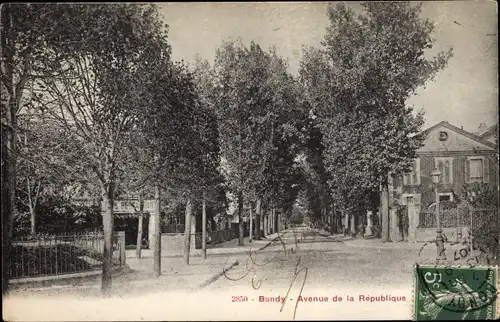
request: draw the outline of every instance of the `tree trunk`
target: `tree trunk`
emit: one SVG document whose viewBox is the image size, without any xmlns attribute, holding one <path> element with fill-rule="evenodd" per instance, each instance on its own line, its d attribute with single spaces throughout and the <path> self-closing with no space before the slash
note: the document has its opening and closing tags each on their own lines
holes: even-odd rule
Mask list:
<svg viewBox="0 0 500 322">
<path fill-rule="evenodd" d="M 4 155 L 8 153 L 2 153 L 3 155 L 2 184 L 2 260 L 2 294 L 5 295 L 8 293 L 8 281 L 10 277 L 10 270 L 11 266 L 10 259 L 11 245 L 12 227 L 14 211 L 14 198 L 13 194 L 14 190 L 12 188 L 15 181 L 15 166 L 10 155 Z"/>
<path fill-rule="evenodd" d="M 276 231 L 276 209 L 273 207 L 271 211 L 271 232 L 273 235 Z"/>
<path fill-rule="evenodd" d="M 382 237 L 381 241 L 384 242 L 390 242 L 390 234 L 389 229 L 390 231 L 389 214 L 389 199 L 388 186 L 386 181 L 382 186 L 381 199 L 381 211 Z"/>
<path fill-rule="evenodd" d="M 324 230 L 327 230 L 325 219 L 325 210 L 322 206 L 321 211 L 321 217 L 320 215 L 322 228 Z"/>
<path fill-rule="evenodd" d="M 184 264 L 189 265 L 190 248 L 191 230 L 191 220 L 192 210 L 191 199 L 189 198 L 186 205 L 185 216 L 185 222 L 184 243 Z"/>
<path fill-rule="evenodd" d="M 243 216 L 243 195 L 241 191 L 238 194 L 238 219 L 239 237 L 238 246 L 243 246 L 244 244 L 244 235 Z"/>
<path fill-rule="evenodd" d="M 276 220 L 276 230 L 278 234 L 281 230 L 281 216 L 282 218 L 281 208 L 279 212 L 278 210 L 276 217 L 277 217 Z"/>
<path fill-rule="evenodd" d="M 206 208 L 206 193 L 207 192 L 203 191 L 202 210 L 202 248 L 203 258 L 206 259 L 207 255 L 206 245 L 207 233 L 207 227 Z"/>
<path fill-rule="evenodd" d="M 262 223 L 264 234 L 264 238 L 267 238 L 267 236 L 269 233 L 268 229 L 268 225 L 267 225 L 269 221 L 269 214 L 265 212 L 264 215 L 264 222 Z M 266 210 L 267 212 L 267 209 Z"/>
<path fill-rule="evenodd" d="M 271 235 L 272 233 L 272 207 L 268 210 L 267 219 L 267 235 Z"/>
<path fill-rule="evenodd" d="M 350 218 L 351 222 L 350 227 L 350 233 L 352 237 L 356 237 L 357 230 L 356 219 L 356 213 L 354 212 L 355 213 L 351 213 Z"/>
<path fill-rule="evenodd" d="M 348 227 L 348 218 L 346 213 L 344 209 L 342 212 L 341 210 L 342 231 L 343 235 L 345 236 L 347 235 Z"/>
<path fill-rule="evenodd" d="M 144 202 L 141 194 L 140 196 L 139 194 L 139 204 L 138 223 L 137 241 L 136 250 L 136 258 L 141 258 L 142 243 L 143 233 L 143 216 Z"/>
<path fill-rule="evenodd" d="M 30 203 L 29 207 L 30 213 L 30 227 L 31 227 L 30 231 L 32 236 L 34 236 L 36 233 L 36 216 L 35 209 L 31 203 L 31 199 L 29 202 Z"/>
<path fill-rule="evenodd" d="M 281 208 L 277 215 L 277 231 L 278 233 L 282 231 L 282 210 Z"/>
<path fill-rule="evenodd" d="M 155 187 L 155 212 L 156 216 L 155 227 L 154 243 L 153 250 L 153 264 L 155 278 L 161 276 L 161 234 L 162 236 L 161 227 L 161 221 L 160 198 L 160 194 L 159 187 L 157 184 Z"/>
<path fill-rule="evenodd" d="M 26 179 L 27 183 L 26 184 L 27 188 L 26 186 L 28 197 L 28 203 L 30 214 L 30 225 L 31 227 L 30 232 L 33 237 L 36 233 L 36 215 L 35 210 L 36 206 L 34 203 L 33 198 L 31 192 L 31 183 L 28 175 Z M 25 145 L 27 145 L 26 138 L 27 137 L 25 134 Z"/>
<path fill-rule="evenodd" d="M 333 203 L 331 206 L 331 214 L 332 230 L 332 234 L 336 234 L 337 232 L 337 226 L 336 215 L 335 206 Z"/>
<path fill-rule="evenodd" d="M 113 246 L 113 226 L 114 222 L 113 213 L 113 184 L 109 182 L 105 183 L 101 182 L 101 189 L 104 209 L 103 210 L 103 223 L 104 239 L 103 262 L 103 269 L 101 289 L 102 293 L 106 296 L 110 295 L 112 283 L 112 268 Z"/>
<path fill-rule="evenodd" d="M 262 236 L 263 238 L 267 238 L 266 224 L 267 222 L 267 210 L 266 205 L 263 205 L 262 208 L 262 214 L 261 218 L 262 226 L 261 224 Z"/>
<path fill-rule="evenodd" d="M 6 81 L 10 83 L 13 92 L 2 91 L 2 101 L 4 100 L 8 103 L 1 127 L 2 135 L 1 146 L 2 144 L 2 182 L 1 186 L 2 194 L 2 295 L 8 294 L 8 282 L 10 275 L 11 262 L 10 258 L 12 229 L 15 209 L 15 196 L 17 157 L 16 141 L 17 133 L 17 110 L 18 106 L 16 96 L 12 65 L 12 56 L 6 52 L 6 35 L 9 35 L 12 21 L 10 14 L 10 4 L 4 4 L 1 8 L 1 25 L 2 25 L 0 45 L 1 70 Z M 6 107 L 2 102 L 2 111 Z"/>
<path fill-rule="evenodd" d="M 2 126 L 3 137 L 2 142 L 2 159 L 3 163 L 2 172 L 2 251 L 2 294 L 5 295 L 8 293 L 8 281 L 10 277 L 10 272 L 11 264 L 10 259 L 12 230 L 15 207 L 15 193 L 16 171 L 16 159 L 15 142 L 14 138 L 16 134 L 14 129 L 7 129 Z"/>
<path fill-rule="evenodd" d="M 261 226 L 261 200 L 262 199 L 258 198 L 256 203 L 255 228 L 255 240 L 261 240 L 260 228 Z"/>
<path fill-rule="evenodd" d="M 249 212 L 250 210 L 249 217 L 250 215 L 249 222 L 249 242 L 252 243 L 253 235 L 253 207 L 252 203 L 250 203 Z"/>
</svg>

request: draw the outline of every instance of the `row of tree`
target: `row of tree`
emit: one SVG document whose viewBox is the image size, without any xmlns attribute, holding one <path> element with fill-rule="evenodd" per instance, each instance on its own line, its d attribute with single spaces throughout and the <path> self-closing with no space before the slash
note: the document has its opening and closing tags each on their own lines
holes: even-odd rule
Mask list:
<svg viewBox="0 0 500 322">
<path fill-rule="evenodd" d="M 330 23 L 321 49 L 309 48 L 304 51 L 299 77 L 289 74 L 287 62 L 272 48 L 266 52 L 254 41 L 247 46 L 238 40 L 224 41 L 216 53 L 214 63 L 198 59 L 192 66 L 172 61 L 167 29 L 162 23 L 156 6 L 135 4 L 103 5 L 13 4 L 2 6 L 2 154 L 3 290 L 7 289 L 9 250 L 17 198 L 29 209 L 33 234 L 36 230 L 37 202 L 45 195 L 69 193 L 65 187 L 77 186 L 104 204 L 102 218 L 105 240 L 102 288 L 105 293 L 111 289 L 112 234 L 114 225 L 113 203 L 116 198 L 132 195 L 156 200 L 156 214 L 164 207 L 176 208 L 179 203 L 185 205 L 185 260 L 189 263 L 191 213 L 200 213 L 206 223 L 206 205 L 221 209 L 226 192 L 231 192 L 237 203 L 239 219 L 239 243 L 243 244 L 243 207 L 255 210 L 255 238 L 261 238 L 260 225 L 266 213 L 279 211 L 298 222 L 298 210 L 291 212 L 297 202 L 314 220 L 331 218 L 340 213 L 352 219 L 359 207 L 372 207 L 372 192 L 382 186 L 387 200 L 387 176 L 407 170 L 421 141 L 418 135 L 423 118 L 404 105 L 407 99 L 446 65 L 450 52 L 440 53 L 432 60 L 423 55 L 432 45 L 432 23 L 419 18 L 420 6 L 402 3 L 366 3 L 359 15 L 344 5 L 328 6 Z M 160 250 L 161 228 L 157 217 L 154 241 L 154 268 L 157 275 L 161 272 Z M 388 217 L 381 222 L 388 226 Z"/>
<path fill-rule="evenodd" d="M 173 191 L 189 199 L 201 190 L 220 183 L 216 174 L 217 163 L 217 134 L 210 120 L 211 111 L 206 108 L 198 96 L 194 77 L 186 65 L 171 61 L 166 27 L 162 23 L 156 7 L 151 5 L 93 5 L 11 4 L 2 7 L 2 182 L 2 209 L 4 262 L 3 289 L 7 290 L 10 242 L 17 198 L 26 201 L 31 214 L 31 231 L 35 234 L 37 201 L 45 194 L 58 195 L 67 187 L 76 186 L 101 200 L 105 210 L 102 221 L 104 232 L 103 291 L 108 292 L 111 286 L 111 272 L 113 221 L 113 201 L 124 194 L 144 196 L 155 195 L 158 209 L 161 193 Z M 160 221 L 157 220 L 157 235 L 155 239 L 155 272 L 160 275 Z"/>
<path fill-rule="evenodd" d="M 390 175 L 397 175 L 409 170 L 416 151 L 421 146 L 423 138 L 419 134 L 423 121 L 422 112 L 416 113 L 405 103 L 419 87 L 423 86 L 445 67 L 453 51 L 440 52 L 434 57 L 428 57 L 426 50 L 432 48 L 435 41 L 432 36 L 434 25 L 429 20 L 420 18 L 421 6 L 403 2 L 392 3 L 376 2 L 362 3 L 362 10 L 357 12 L 343 4 L 328 7 L 329 25 L 321 48 L 307 48 L 301 64 L 300 78 L 315 118 L 313 130 L 316 148 L 310 158 L 318 193 L 312 203 L 320 206 L 319 217 L 328 218 L 338 211 L 354 224 L 355 215 L 362 209 L 374 209 L 379 201 L 373 197 L 373 191 L 381 191 L 382 239 L 389 241 L 388 180 Z"/>
<path fill-rule="evenodd" d="M 51 196 L 63 196 L 68 200 L 83 192 L 103 203 L 104 252 L 102 288 L 106 294 L 111 288 L 112 237 L 114 224 L 113 205 L 116 198 L 138 195 L 140 199 L 154 197 L 156 201 L 155 213 L 160 214 L 160 199 L 172 205 L 184 202 L 186 209 L 186 262 L 189 262 L 189 234 L 193 207 L 200 205 L 205 214 L 206 203 L 218 204 L 228 188 L 237 196 L 241 219 L 243 203 L 256 203 L 258 222 L 265 209 L 290 208 L 294 200 L 292 185 L 296 174 L 292 165 L 297 152 L 298 92 L 297 82 L 288 74 L 286 62 L 273 51 L 266 52 L 253 42 L 248 49 L 241 42 L 227 42 L 222 45 L 213 66 L 199 59 L 192 68 L 171 60 L 166 26 L 162 24 L 156 6 L 131 4 L 119 5 L 38 5 L 11 4 L 2 7 L 2 205 L 4 264 L 3 290 L 7 290 L 10 242 L 15 215 L 26 209 L 30 212 L 31 233 L 35 235 L 40 218 L 47 215 L 42 204 L 49 202 Z M 154 268 L 157 275 L 161 272 L 160 241 L 161 231 L 160 220 L 156 217 L 154 243 Z M 243 243 L 243 223 L 240 219 L 240 243 Z M 77 195 L 67 190 L 78 187 Z"/>
</svg>

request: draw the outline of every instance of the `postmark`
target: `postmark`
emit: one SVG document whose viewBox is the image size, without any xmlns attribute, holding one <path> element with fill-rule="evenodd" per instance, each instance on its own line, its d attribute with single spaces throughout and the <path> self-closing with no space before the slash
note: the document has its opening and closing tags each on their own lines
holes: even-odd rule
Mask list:
<svg viewBox="0 0 500 322">
<path fill-rule="evenodd" d="M 414 314 L 414 320 L 484 320 L 497 318 L 498 298 L 498 267 L 433 265 L 415 265 L 414 270 L 415 275 Z"/>
<path fill-rule="evenodd" d="M 464 241 L 459 242 L 452 242 L 448 244 L 445 244 L 441 254 L 445 256 L 437 256 L 438 258 L 434 262 L 429 264 L 447 265 L 450 264 L 464 266 L 470 266 L 471 268 L 477 265 L 483 265 L 490 266 L 494 261 L 491 252 L 483 248 L 482 246 L 472 242 Z M 431 251 L 436 252 L 437 245 L 435 241 L 431 241 L 423 244 L 418 253 L 418 263 L 423 264 L 427 264 L 426 258 L 427 256 L 426 252 Z M 499 238 L 493 238 L 495 244 L 499 244 Z"/>
</svg>

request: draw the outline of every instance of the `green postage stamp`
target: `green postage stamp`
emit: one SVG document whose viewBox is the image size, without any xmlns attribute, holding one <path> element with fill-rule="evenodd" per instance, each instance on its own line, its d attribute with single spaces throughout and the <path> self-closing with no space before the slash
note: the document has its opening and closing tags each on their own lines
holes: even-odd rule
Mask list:
<svg viewBox="0 0 500 322">
<path fill-rule="evenodd" d="M 415 274 L 414 307 L 414 320 L 418 321 L 431 320 L 493 320 L 499 317 L 497 313 L 498 305 L 498 267 L 477 267 L 433 265 L 416 265 L 414 270 Z"/>
</svg>

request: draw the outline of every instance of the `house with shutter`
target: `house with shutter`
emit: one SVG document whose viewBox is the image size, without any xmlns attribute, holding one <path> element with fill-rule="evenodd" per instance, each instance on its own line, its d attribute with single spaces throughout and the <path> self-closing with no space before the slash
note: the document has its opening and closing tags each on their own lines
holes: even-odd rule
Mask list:
<svg viewBox="0 0 500 322">
<path fill-rule="evenodd" d="M 390 192 L 391 204 L 405 205 L 407 210 L 407 241 L 427 241 L 429 236 L 435 235 L 435 228 L 430 232 L 424 231 L 421 213 L 426 212 L 431 213 L 436 199 L 431 174 L 436 167 L 441 173 L 438 194 L 440 202 L 449 201 L 456 201 L 462 194 L 465 185 L 477 182 L 485 183 L 498 188 L 498 147 L 493 141 L 486 139 L 495 135 L 491 127 L 483 137 L 466 131 L 447 122 L 443 121 L 421 132 L 425 137 L 423 145 L 417 152 L 417 157 L 414 161 L 411 171 L 391 180 Z M 401 221 L 398 217 L 396 207 L 392 207 L 390 212 L 391 220 L 391 234 L 393 241 L 397 241 L 401 233 Z"/>
<path fill-rule="evenodd" d="M 478 134 L 480 138 L 486 141 L 496 144 L 498 144 L 498 133 L 499 129 L 498 127 L 498 123 L 494 124 L 496 125 L 491 126 Z"/>
</svg>

